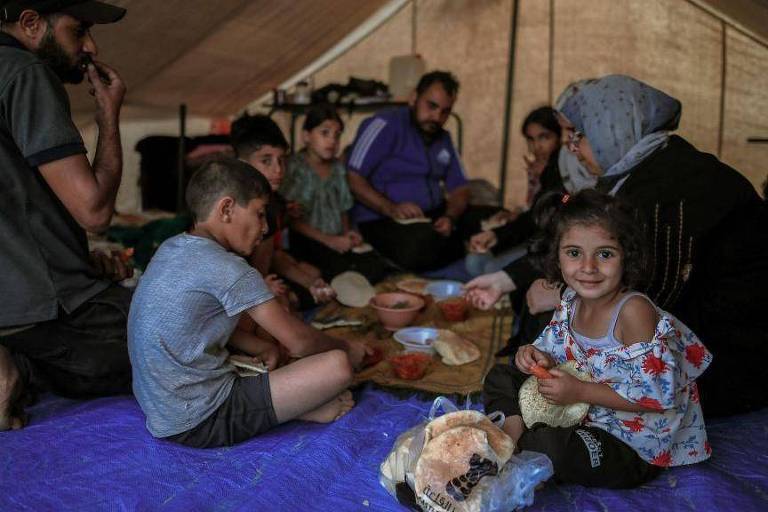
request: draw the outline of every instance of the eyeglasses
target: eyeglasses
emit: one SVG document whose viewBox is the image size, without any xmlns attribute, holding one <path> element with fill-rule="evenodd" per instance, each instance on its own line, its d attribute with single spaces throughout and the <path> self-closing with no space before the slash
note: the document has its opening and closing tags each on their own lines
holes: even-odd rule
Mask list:
<svg viewBox="0 0 768 512">
<path fill-rule="evenodd" d="M 584 134 L 577 130 L 575 130 L 569 134 L 568 139 L 568 147 L 569 151 L 575 152 L 578 148 L 580 142 L 584 136 Z"/>
</svg>

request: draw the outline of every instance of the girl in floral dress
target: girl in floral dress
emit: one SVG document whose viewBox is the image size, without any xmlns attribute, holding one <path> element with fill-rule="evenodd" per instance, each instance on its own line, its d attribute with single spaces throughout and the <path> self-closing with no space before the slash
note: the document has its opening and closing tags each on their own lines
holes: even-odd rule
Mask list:
<svg viewBox="0 0 768 512">
<path fill-rule="evenodd" d="M 635 217 L 617 199 L 590 189 L 571 196 L 552 193 L 537 205 L 539 219 L 546 219 L 544 234 L 533 251 L 550 282 L 564 287 L 561 303 L 548 326 L 533 344 L 519 347 L 513 366 L 499 364 L 488 374 L 484 388 L 486 411 L 502 410 L 506 416 L 504 430 L 516 441 L 518 448 L 545 453 L 553 462 L 557 481 L 618 489 L 637 486 L 655 477 L 662 468 L 699 462 L 708 458 L 710 453 L 695 379 L 707 368 L 713 357 L 696 336 L 675 317 L 655 306 L 646 296 L 631 290 L 644 276 L 642 240 Z M 520 414 L 517 391 L 537 366 L 549 370 L 551 378 L 537 380 L 540 393 L 551 403 L 562 405 L 582 402 L 591 404 L 586 418 L 576 426 L 561 429 L 540 424 L 526 430 Z M 488 307 L 496 298 L 488 289 L 470 289 L 467 296 L 476 306 Z M 585 382 L 553 367 L 566 361 L 572 361 L 592 379 Z"/>
</svg>

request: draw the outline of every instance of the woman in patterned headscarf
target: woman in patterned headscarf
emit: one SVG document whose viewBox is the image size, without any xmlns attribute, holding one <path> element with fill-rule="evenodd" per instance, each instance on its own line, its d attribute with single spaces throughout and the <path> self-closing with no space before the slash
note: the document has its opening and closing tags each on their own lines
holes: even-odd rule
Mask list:
<svg viewBox="0 0 768 512">
<path fill-rule="evenodd" d="M 763 376 L 768 354 L 768 247 L 768 210 L 748 180 L 712 155 L 700 152 L 684 139 L 670 133 L 678 127 L 681 113 L 681 102 L 661 91 L 628 76 L 613 75 L 585 82 L 561 108 L 563 130 L 569 133 L 569 149 L 590 172 L 598 177 L 597 188 L 615 195 L 636 208 L 636 215 L 647 236 L 649 251 L 645 292 L 660 307 L 673 313 L 694 331 L 714 354 L 714 362 L 700 380 L 703 409 L 711 416 L 744 412 L 768 405 Z M 537 299 L 539 306 L 530 308 L 534 314 L 559 303 L 556 293 L 548 292 L 551 297 Z M 515 289 L 517 277 L 508 267 L 505 285 L 496 289 Z M 542 290 L 542 285 L 538 279 L 531 286 L 531 290 Z"/>
<path fill-rule="evenodd" d="M 668 144 L 671 131 L 677 129 L 681 113 L 681 105 L 678 100 L 644 83 L 623 75 L 611 75 L 601 79 L 585 81 L 572 96 L 565 101 L 560 110 L 564 118 L 572 124 L 565 122 L 565 128 L 572 130 L 573 150 L 578 144 L 578 139 L 588 134 L 581 151 L 572 150 L 593 174 L 602 177 L 604 187 L 607 182 L 613 187 L 628 177 L 629 173 L 648 157 Z"/>
</svg>

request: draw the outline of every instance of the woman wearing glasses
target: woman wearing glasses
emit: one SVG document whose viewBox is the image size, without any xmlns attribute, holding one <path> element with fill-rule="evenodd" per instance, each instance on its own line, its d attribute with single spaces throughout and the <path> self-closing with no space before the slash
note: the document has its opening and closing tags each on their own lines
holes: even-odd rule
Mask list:
<svg viewBox="0 0 768 512">
<path fill-rule="evenodd" d="M 714 355 L 714 362 L 699 381 L 704 411 L 711 416 L 744 412 L 768 405 L 768 394 L 764 393 L 763 367 L 768 357 L 768 244 L 768 211 L 747 179 L 712 155 L 700 152 L 682 137 L 670 133 L 679 127 L 681 102 L 661 91 L 628 76 L 612 75 L 584 82 L 560 109 L 561 123 L 568 148 L 598 180 L 597 188 L 624 200 L 635 207 L 637 220 L 647 235 L 648 255 L 645 293 L 660 307 L 671 312 L 697 333 Z M 496 297 L 519 286 L 514 264 L 499 273 L 482 276 L 468 283 L 468 288 L 483 288 Z M 532 313 L 554 309 L 559 302 L 559 290 L 550 289 L 542 279 L 534 281 L 527 292 L 528 304 Z"/>
</svg>

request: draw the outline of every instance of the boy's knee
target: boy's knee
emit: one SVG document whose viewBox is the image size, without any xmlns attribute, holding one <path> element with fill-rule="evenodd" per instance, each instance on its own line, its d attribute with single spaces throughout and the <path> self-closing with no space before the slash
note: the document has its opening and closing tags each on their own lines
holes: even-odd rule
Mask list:
<svg viewBox="0 0 768 512">
<path fill-rule="evenodd" d="M 332 350 L 327 353 L 329 368 L 329 377 L 337 379 L 339 386 L 347 387 L 351 383 L 353 375 L 353 369 L 346 352 L 341 350 Z"/>
</svg>

